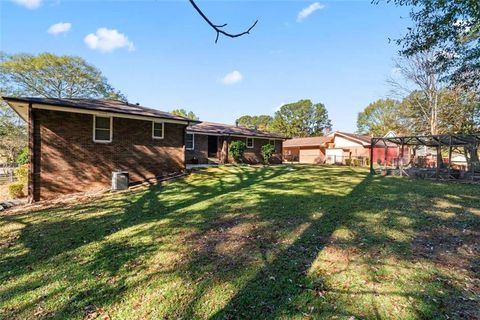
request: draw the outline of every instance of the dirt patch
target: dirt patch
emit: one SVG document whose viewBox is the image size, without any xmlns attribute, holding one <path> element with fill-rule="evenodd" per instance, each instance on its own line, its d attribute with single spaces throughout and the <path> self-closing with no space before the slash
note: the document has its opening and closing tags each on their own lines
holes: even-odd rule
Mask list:
<svg viewBox="0 0 480 320">
<path fill-rule="evenodd" d="M 419 236 L 415 238 L 412 244 L 413 254 L 419 258 L 424 258 L 448 268 L 454 268 L 460 270 L 467 270 L 478 274 L 480 271 L 480 262 L 478 258 L 480 255 L 480 246 L 478 239 L 480 235 L 480 231 L 472 228 L 465 228 L 461 230 L 444 226 L 440 226 L 429 230 L 420 232 Z"/>
</svg>

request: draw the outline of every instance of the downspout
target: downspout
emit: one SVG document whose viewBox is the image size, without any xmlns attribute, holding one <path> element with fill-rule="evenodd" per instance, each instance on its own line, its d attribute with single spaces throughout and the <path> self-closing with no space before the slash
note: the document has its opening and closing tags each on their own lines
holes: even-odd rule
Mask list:
<svg viewBox="0 0 480 320">
<path fill-rule="evenodd" d="M 34 151 L 35 150 L 34 131 L 34 121 L 32 103 L 29 103 L 28 110 L 28 144 L 29 164 L 28 187 L 28 202 L 30 203 L 40 200 L 36 196 L 36 192 L 35 188 L 36 182 L 35 162 L 37 161 Z"/>
<path fill-rule="evenodd" d="M 371 139 L 370 148 L 370 173 L 371 175 L 375 175 L 375 172 L 373 168 L 373 158 L 374 152 L 373 154 L 374 146 L 374 138 Z"/>
</svg>

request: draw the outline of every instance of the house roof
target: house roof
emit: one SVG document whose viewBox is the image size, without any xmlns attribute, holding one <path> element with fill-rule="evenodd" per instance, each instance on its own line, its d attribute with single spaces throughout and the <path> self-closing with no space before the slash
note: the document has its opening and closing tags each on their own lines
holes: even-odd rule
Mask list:
<svg viewBox="0 0 480 320">
<path fill-rule="evenodd" d="M 284 141 L 283 146 L 284 147 L 299 147 L 316 146 L 320 146 L 332 141 L 334 137 L 330 136 L 318 136 L 314 137 L 311 137 L 295 138 Z"/>
<path fill-rule="evenodd" d="M 371 144 L 371 137 L 369 136 L 356 134 L 337 131 L 331 134 L 333 136 L 337 135 L 357 142 L 363 145 L 364 146 L 370 146 Z"/>
<path fill-rule="evenodd" d="M 53 106 L 64 107 L 75 109 L 84 110 L 99 111 L 116 113 L 128 115 L 132 115 L 166 119 L 193 122 L 199 122 L 183 117 L 174 115 L 170 113 L 151 108 L 148 108 L 137 104 L 133 104 L 117 100 L 85 99 L 46 98 L 32 97 L 23 97 L 19 98 L 15 97 L 2 97 L 8 104 L 19 103 L 30 103 Z"/>
<path fill-rule="evenodd" d="M 273 139 L 284 139 L 281 135 L 276 134 L 248 128 L 239 126 L 217 123 L 211 122 L 203 122 L 194 124 L 187 127 L 187 132 L 201 133 L 205 134 L 224 135 L 242 136 L 251 137 L 261 137 Z"/>
</svg>

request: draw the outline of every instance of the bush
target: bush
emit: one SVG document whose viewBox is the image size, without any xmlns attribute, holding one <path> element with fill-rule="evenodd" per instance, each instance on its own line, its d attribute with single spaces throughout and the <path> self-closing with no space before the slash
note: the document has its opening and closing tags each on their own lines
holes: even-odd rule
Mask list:
<svg viewBox="0 0 480 320">
<path fill-rule="evenodd" d="M 24 187 L 24 183 L 18 182 L 13 182 L 15 183 L 11 183 L 8 187 L 9 195 L 13 198 L 15 199 L 24 197 L 25 195 L 23 191 Z"/>
<path fill-rule="evenodd" d="M 352 165 L 352 159 L 348 158 L 350 159 L 346 159 L 345 162 L 345 164 L 348 166 Z"/>
<path fill-rule="evenodd" d="M 15 169 L 15 176 L 18 180 L 18 182 L 24 184 L 22 185 L 26 185 L 28 180 L 28 173 L 29 171 L 28 164 L 25 164 Z"/>
<path fill-rule="evenodd" d="M 265 163 L 269 163 L 270 158 L 271 158 L 275 151 L 275 146 L 269 143 L 264 145 L 261 148 L 261 154 L 263 159 Z"/>
<path fill-rule="evenodd" d="M 243 155 L 246 149 L 246 145 L 245 142 L 237 140 L 232 142 L 229 147 L 229 152 L 236 162 L 241 162 L 243 157 Z"/>
<path fill-rule="evenodd" d="M 353 166 L 359 167 L 358 166 L 360 165 L 360 161 L 357 159 L 353 159 Z"/>
<path fill-rule="evenodd" d="M 19 165 L 23 165 L 28 163 L 29 159 L 28 151 L 28 147 L 24 147 L 17 156 L 16 161 L 17 164 Z"/>
</svg>

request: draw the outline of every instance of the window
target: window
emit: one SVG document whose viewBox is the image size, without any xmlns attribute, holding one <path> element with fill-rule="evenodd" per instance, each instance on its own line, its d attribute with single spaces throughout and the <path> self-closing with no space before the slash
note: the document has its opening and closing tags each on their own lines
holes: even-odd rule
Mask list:
<svg viewBox="0 0 480 320">
<path fill-rule="evenodd" d="M 269 140 L 269 144 L 273 146 L 275 149 L 276 152 L 276 145 L 275 140 Z"/>
<path fill-rule="evenodd" d="M 246 140 L 246 144 L 247 148 L 253 148 L 254 146 L 254 139 L 252 138 L 247 138 Z"/>
<path fill-rule="evenodd" d="M 193 150 L 194 148 L 194 134 L 186 134 L 185 144 L 186 146 L 186 150 Z"/>
<path fill-rule="evenodd" d="M 162 122 L 152 122 L 152 138 L 155 139 L 163 139 L 164 135 L 164 123 Z"/>
<path fill-rule="evenodd" d="M 94 116 L 94 134 L 93 132 L 94 136 L 93 138 L 94 142 L 104 143 L 108 143 L 112 141 L 112 118 L 108 117 Z"/>
</svg>

